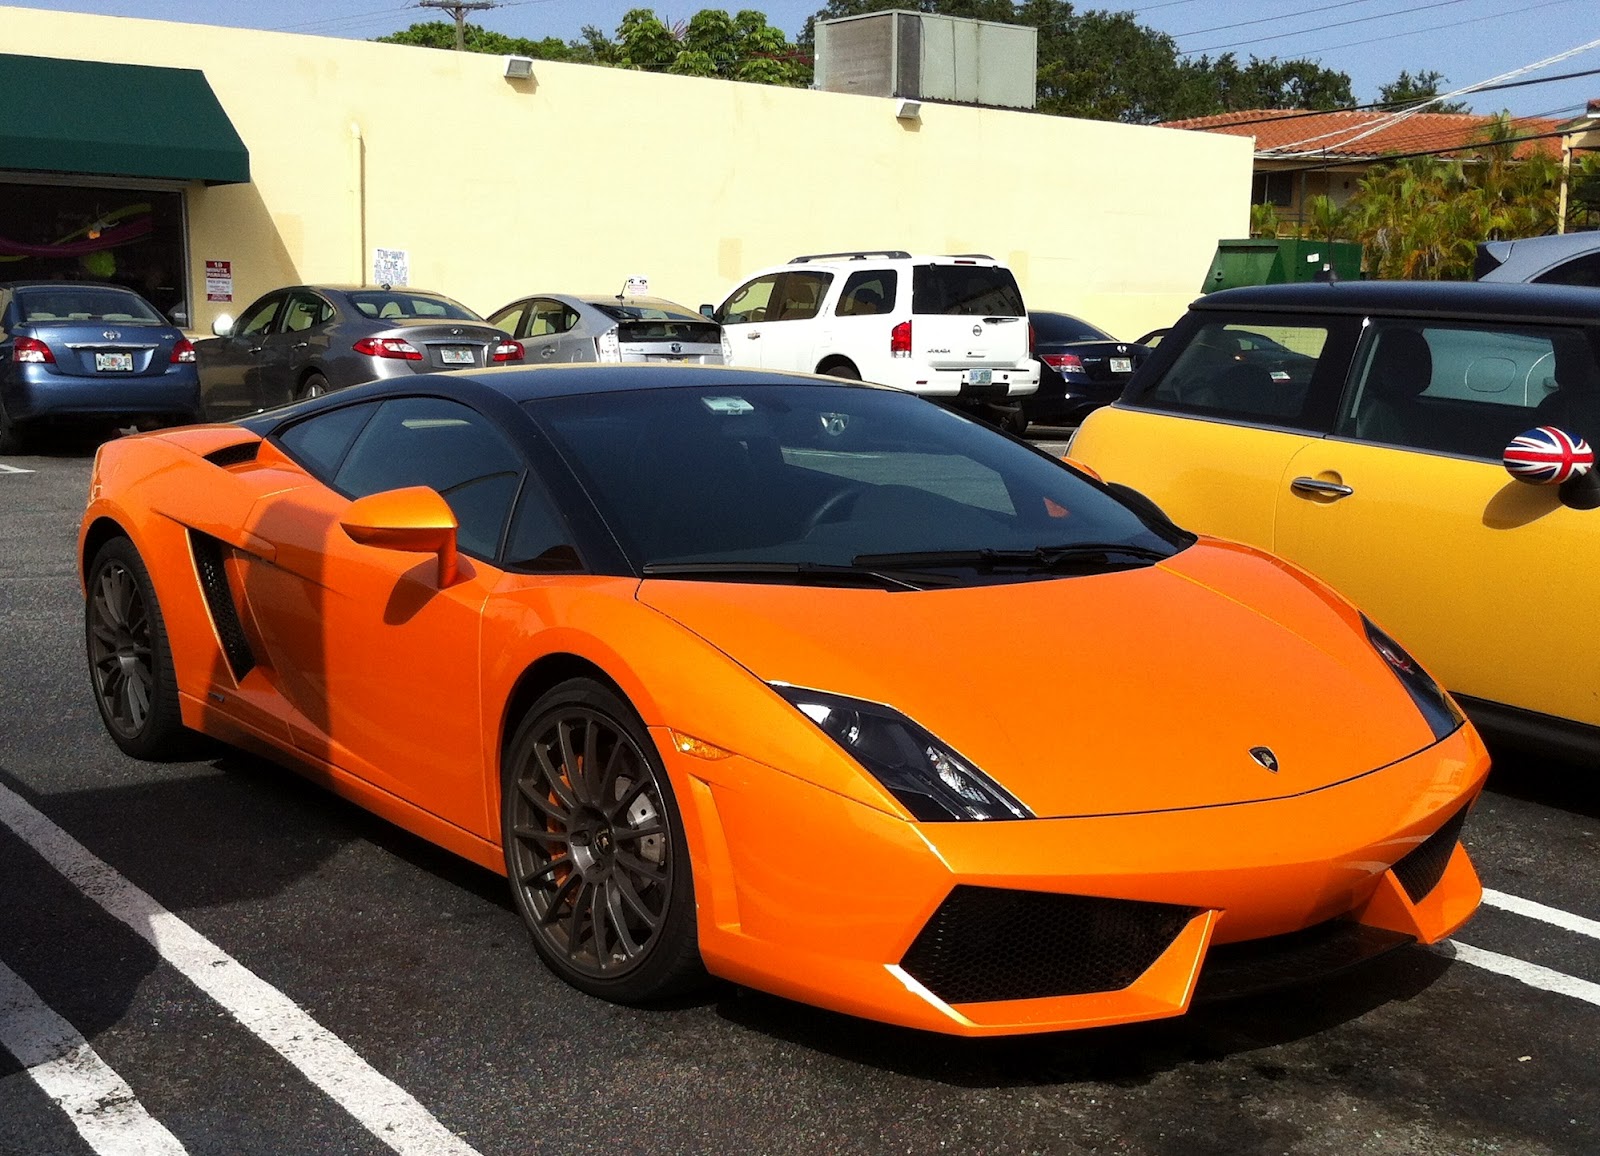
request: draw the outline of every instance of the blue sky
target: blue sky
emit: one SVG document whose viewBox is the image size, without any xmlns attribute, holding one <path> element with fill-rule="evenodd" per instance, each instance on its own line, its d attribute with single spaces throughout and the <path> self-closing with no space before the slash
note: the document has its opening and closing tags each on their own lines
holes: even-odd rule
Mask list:
<svg viewBox="0 0 1600 1156">
<path fill-rule="evenodd" d="M 1309 58 L 1350 74 L 1358 101 L 1376 100 L 1378 86 L 1393 80 L 1402 69 L 1441 71 L 1454 88 L 1509 72 L 1600 38 L 1600 5 L 1591 0 L 1154 0 L 1129 6 L 1143 23 L 1174 35 L 1182 51 Z M 361 38 L 379 35 L 440 14 L 397 0 L 45 0 L 31 0 L 30 7 L 232 25 Z M 637 6 L 653 7 L 666 20 L 684 20 L 708 3 L 638 3 L 627 0 L 507 0 L 500 9 L 475 15 L 478 23 L 512 35 L 575 37 L 586 23 L 612 32 L 624 11 Z M 1600 97 L 1600 75 L 1487 93 L 1470 98 L 1475 110 L 1487 112 L 1508 108 L 1518 115 L 1571 116 L 1581 112 L 1588 97 Z M 821 5 L 820 0 L 744 0 L 727 8 L 754 7 L 792 37 Z M 1528 79 L 1600 68 L 1599 47 L 1530 75 Z M 1077 6 L 1120 8 L 1114 3 Z"/>
</svg>

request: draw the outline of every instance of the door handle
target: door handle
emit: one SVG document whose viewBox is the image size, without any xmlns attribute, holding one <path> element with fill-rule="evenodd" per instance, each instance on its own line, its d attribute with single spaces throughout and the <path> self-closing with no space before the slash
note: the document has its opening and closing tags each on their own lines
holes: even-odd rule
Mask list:
<svg viewBox="0 0 1600 1156">
<path fill-rule="evenodd" d="M 547 346 L 540 350 L 540 356 L 544 358 L 550 358 L 554 356 L 555 352 L 554 347 Z"/>
<path fill-rule="evenodd" d="M 251 355 L 255 355 L 260 354 L 263 350 L 262 346 L 248 348 L 248 353 Z"/>
<path fill-rule="evenodd" d="M 1352 487 L 1339 483 L 1301 476 L 1294 479 L 1291 483 L 1291 488 L 1299 492 L 1334 498 L 1335 499 L 1351 496 L 1354 492 Z"/>
<path fill-rule="evenodd" d="M 309 343 L 304 341 L 295 343 L 291 347 L 292 350 L 300 350 L 308 348 Z"/>
<path fill-rule="evenodd" d="M 760 338 L 761 334 L 758 332 L 747 332 L 745 335 L 747 340 L 755 340 Z"/>
</svg>

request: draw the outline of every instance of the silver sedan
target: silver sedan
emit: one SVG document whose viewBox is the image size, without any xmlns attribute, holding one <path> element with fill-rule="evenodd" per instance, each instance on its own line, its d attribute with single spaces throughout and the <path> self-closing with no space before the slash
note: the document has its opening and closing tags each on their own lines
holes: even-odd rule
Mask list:
<svg viewBox="0 0 1600 1156">
<path fill-rule="evenodd" d="M 440 294 L 408 288 L 325 286 L 293 286 L 267 294 L 246 308 L 237 322 L 223 314 L 212 327 L 216 337 L 196 343 L 201 390 L 207 415 L 214 419 L 321 395 L 331 389 L 394 376 L 523 363 L 522 345 L 466 307 Z"/>
<path fill-rule="evenodd" d="M 546 294 L 520 299 L 491 314 L 488 321 L 525 345 L 527 364 L 599 362 L 676 362 L 719 365 L 731 362 L 731 352 L 719 324 L 684 306 L 658 298 Z"/>
</svg>

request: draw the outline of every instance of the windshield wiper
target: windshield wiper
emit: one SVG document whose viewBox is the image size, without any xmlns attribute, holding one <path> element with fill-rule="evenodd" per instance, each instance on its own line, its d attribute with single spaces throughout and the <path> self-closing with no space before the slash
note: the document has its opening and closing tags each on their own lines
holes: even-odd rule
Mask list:
<svg viewBox="0 0 1600 1156">
<path fill-rule="evenodd" d="M 998 569 L 1053 570 L 1067 566 L 1114 567 L 1121 565 L 1151 563 L 1165 560 L 1171 556 L 1170 552 L 1125 543 L 1077 543 L 1057 546 L 1041 546 L 1024 549 L 985 548 L 969 550 L 934 551 L 858 555 L 853 561 L 855 566 L 894 568 L 929 566 L 960 566 L 989 571 Z M 1118 562 L 1119 557 L 1130 562 Z"/>
<path fill-rule="evenodd" d="M 944 575 L 897 575 L 876 567 L 856 565 L 842 565 L 808 562 L 685 562 L 681 563 L 648 563 L 641 568 L 641 573 L 648 577 L 702 578 L 735 581 L 766 581 L 789 579 L 825 584 L 875 585 L 898 590 L 924 590 L 930 585 L 939 586 L 950 584 L 950 580 Z"/>
</svg>

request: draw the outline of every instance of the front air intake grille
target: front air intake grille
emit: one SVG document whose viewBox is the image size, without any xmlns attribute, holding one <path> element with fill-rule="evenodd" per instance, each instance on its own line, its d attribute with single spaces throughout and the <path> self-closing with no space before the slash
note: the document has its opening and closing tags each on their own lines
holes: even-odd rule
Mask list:
<svg viewBox="0 0 1600 1156">
<path fill-rule="evenodd" d="M 953 1004 L 1053 997 L 1124 989 L 1138 979 L 1171 944 L 1195 914 L 1194 908 L 1154 903 L 962 885 L 954 889 L 920 933 L 900 963 L 906 971 L 941 1000 Z"/>
<path fill-rule="evenodd" d="M 1421 844 L 1393 865 L 1392 870 L 1413 903 L 1419 902 L 1429 894 L 1441 879 L 1456 845 L 1469 808 L 1463 807 L 1432 835 Z"/>
<path fill-rule="evenodd" d="M 1412 936 L 1337 918 L 1305 929 L 1268 938 L 1211 946 L 1203 964 L 1193 998 L 1196 1003 L 1262 993 L 1330 976 L 1416 941 Z"/>
<path fill-rule="evenodd" d="M 189 535 L 201 587 L 224 653 L 236 680 L 243 679 L 256 665 L 256 660 L 245 634 L 228 582 L 224 564 L 224 544 L 218 539 L 191 529 Z"/>
</svg>

